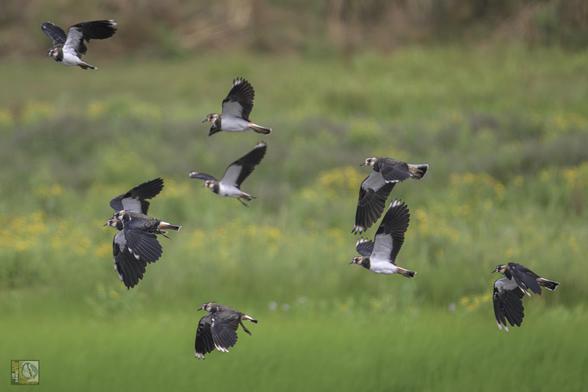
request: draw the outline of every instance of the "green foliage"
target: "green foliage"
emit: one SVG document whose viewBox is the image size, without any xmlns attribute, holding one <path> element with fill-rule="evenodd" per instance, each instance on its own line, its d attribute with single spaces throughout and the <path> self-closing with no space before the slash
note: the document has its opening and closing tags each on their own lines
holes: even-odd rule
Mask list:
<svg viewBox="0 0 588 392">
<path fill-rule="evenodd" d="M 0 64 L 0 156 L 5 157 L 0 174 L 0 293 L 0 308 L 9 320 L 0 332 L 18 338 L 3 345 L 3 354 L 21 358 L 40 355 L 47 388 L 115 389 L 133 379 L 137 387 L 160 389 L 166 384 L 181 390 L 213 378 L 225 390 L 225 371 L 232 373 L 234 382 L 256 390 L 299 389 L 308 381 L 317 389 L 416 390 L 495 389 L 496 385 L 515 386 L 504 374 L 525 374 L 528 383 L 516 390 L 548 389 L 566 382 L 567 390 L 581 390 L 581 366 L 587 355 L 575 347 L 587 318 L 582 304 L 588 293 L 584 283 L 588 208 L 588 103 L 586 96 L 588 56 L 551 50 L 527 51 L 512 47 L 498 50 L 408 49 L 389 57 L 368 54 L 343 61 L 336 57 L 313 60 L 292 56 L 219 55 L 189 60 L 105 63 L 94 73 L 56 66 L 52 62 Z M 419 272 L 414 279 L 374 275 L 348 263 L 355 254 L 352 228 L 359 183 L 368 172 L 358 164 L 377 154 L 432 165 L 424 180 L 398 184 L 392 196 L 405 200 L 411 209 L 411 222 L 398 264 Z M 107 201 L 136 184 L 161 175 L 167 184 L 152 205 L 151 214 L 185 226 L 163 243 L 164 258 L 149 266 L 144 280 L 134 290 L 125 290 L 112 269 L 111 243 L 113 232 L 101 226 L 112 213 Z M 273 127 L 266 158 L 242 188 L 259 197 L 248 207 L 216 197 L 186 175 L 195 169 L 221 175 L 226 165 L 258 142 L 259 134 L 219 134 L 209 138 L 201 117 L 217 110 L 234 76 L 245 75 L 257 89 L 253 120 Z M 528 299 L 524 327 L 498 337 L 489 300 L 493 266 L 513 259 L 562 284 L 558 292 Z M 252 313 L 262 320 L 251 338 L 243 336 L 235 352 L 194 364 L 191 348 L 198 304 L 212 299 Z M 159 374 L 160 385 L 144 374 Z M 318 371 L 338 378 L 318 378 Z M 123 362 L 127 373 L 117 375 Z"/>
</svg>

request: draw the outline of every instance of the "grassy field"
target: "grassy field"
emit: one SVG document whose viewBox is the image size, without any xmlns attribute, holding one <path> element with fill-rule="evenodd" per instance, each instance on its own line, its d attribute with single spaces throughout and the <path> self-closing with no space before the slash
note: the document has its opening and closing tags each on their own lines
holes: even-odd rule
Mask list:
<svg viewBox="0 0 588 392">
<path fill-rule="evenodd" d="M 585 308 L 588 200 L 588 55 L 554 50 L 510 48 L 408 48 L 386 57 L 367 54 L 348 59 L 209 54 L 200 58 L 170 62 L 147 60 L 95 61 L 101 69 L 94 73 L 60 67 L 50 61 L 0 63 L 0 156 L 5 157 L 0 172 L 0 312 L 1 359 L 41 359 L 41 389 L 54 390 L 183 390 L 199 388 L 270 390 L 501 390 L 583 390 L 588 354 L 580 348 L 588 316 Z M 425 179 L 397 185 L 392 195 L 408 202 L 412 221 L 397 263 L 418 272 L 416 279 L 376 276 L 350 264 L 356 238 L 351 235 L 358 186 L 366 172 L 358 164 L 374 155 L 432 164 Z M 183 230 L 164 242 L 164 254 L 135 289 L 126 291 L 112 269 L 111 243 L 113 232 L 101 226 L 111 214 L 107 201 L 138 183 L 158 176 L 165 178 L 165 190 L 153 201 L 150 214 L 184 226 Z M 250 149 L 260 138 L 255 134 L 209 136 L 201 118 L 218 109 L 234 76 L 245 75 L 257 89 L 253 120 L 273 127 L 265 160 L 242 188 L 258 197 L 249 208 L 216 197 L 186 176 L 194 168 L 220 175 L 228 163 Z M 493 266 L 513 259 L 562 284 L 558 292 L 527 299 L 525 325 L 506 334 L 497 331 L 490 302 Z M 203 362 L 193 358 L 193 333 L 200 314 L 194 309 L 211 299 L 254 314 L 260 321 L 230 354 L 214 353 Z"/>
</svg>

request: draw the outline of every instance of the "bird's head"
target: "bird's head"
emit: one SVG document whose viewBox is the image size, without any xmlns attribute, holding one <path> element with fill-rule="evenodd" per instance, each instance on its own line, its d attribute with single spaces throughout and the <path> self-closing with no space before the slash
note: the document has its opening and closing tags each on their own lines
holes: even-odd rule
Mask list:
<svg viewBox="0 0 588 392">
<path fill-rule="evenodd" d="M 57 58 L 59 55 L 59 48 L 56 47 L 54 48 L 49 49 L 48 53 L 48 57 Z"/>
<path fill-rule="evenodd" d="M 377 158 L 375 157 L 369 157 L 371 158 L 367 158 L 361 166 L 368 166 L 373 167 L 375 164 L 377 160 Z"/>
<path fill-rule="evenodd" d="M 114 218 L 108 219 L 104 225 L 105 226 L 114 227 L 118 230 L 122 230 L 123 228 L 123 223 L 119 220 L 113 217 Z"/>
<path fill-rule="evenodd" d="M 202 123 L 208 122 L 213 123 L 215 123 L 217 119 L 218 119 L 220 115 L 216 113 L 210 113 L 212 114 L 208 114 L 202 121 Z"/>
<path fill-rule="evenodd" d="M 496 268 L 491 272 L 505 273 L 507 267 L 506 264 L 500 264 L 496 266 Z"/>
<path fill-rule="evenodd" d="M 216 310 L 218 305 L 212 302 L 210 302 L 208 303 L 203 304 L 197 309 L 199 310 L 203 310 L 208 312 L 212 312 Z"/>
<path fill-rule="evenodd" d="M 361 265 L 363 263 L 364 257 L 365 256 L 355 256 L 350 263 L 351 264 L 356 264 Z"/>
<path fill-rule="evenodd" d="M 213 180 L 206 180 L 204 183 L 204 185 L 206 188 L 213 189 L 217 183 L 217 181 Z"/>
</svg>

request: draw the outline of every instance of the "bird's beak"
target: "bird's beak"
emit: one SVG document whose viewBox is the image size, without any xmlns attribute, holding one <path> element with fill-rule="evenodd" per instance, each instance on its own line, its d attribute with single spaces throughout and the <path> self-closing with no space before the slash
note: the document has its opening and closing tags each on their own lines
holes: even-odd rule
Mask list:
<svg viewBox="0 0 588 392">
<path fill-rule="evenodd" d="M 363 163 L 362 163 L 358 166 L 361 166 L 359 167 L 366 166 L 365 162 Z"/>
<path fill-rule="evenodd" d="M 206 117 L 200 122 L 204 123 L 209 121 L 208 118 L 209 117 Z"/>
<path fill-rule="evenodd" d="M 203 310 L 203 306 L 201 306 L 197 308 L 197 311 L 202 311 Z"/>
</svg>

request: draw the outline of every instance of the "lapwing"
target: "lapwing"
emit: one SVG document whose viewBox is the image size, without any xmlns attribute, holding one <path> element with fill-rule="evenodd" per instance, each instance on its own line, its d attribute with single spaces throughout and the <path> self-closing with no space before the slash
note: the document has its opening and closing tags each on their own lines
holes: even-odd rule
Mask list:
<svg viewBox="0 0 588 392">
<path fill-rule="evenodd" d="M 222 178 L 218 180 L 211 175 L 195 171 L 189 172 L 189 177 L 195 179 L 204 180 L 204 186 L 220 196 L 231 197 L 235 198 L 240 201 L 243 205 L 247 206 L 246 201 L 252 201 L 255 197 L 241 190 L 240 187 L 243 182 L 253 171 L 256 165 L 258 165 L 265 155 L 268 146 L 263 142 L 259 142 L 251 151 L 228 166 Z"/>
<path fill-rule="evenodd" d="M 403 202 L 394 200 L 385 215 L 377 231 L 373 241 L 361 239 L 356 243 L 356 250 L 360 255 L 353 258 L 351 264 L 357 264 L 375 273 L 382 274 L 400 274 L 405 277 L 412 278 L 417 273 L 403 268 L 396 265 L 396 258 L 404 241 L 404 235 L 409 225 L 410 213 L 407 205 Z"/>
<path fill-rule="evenodd" d="M 251 332 L 247 329 L 243 323 L 244 319 L 256 323 L 259 321 L 248 315 L 234 310 L 222 305 L 210 302 L 202 305 L 198 310 L 204 310 L 209 313 L 202 317 L 199 321 L 196 332 L 195 343 L 195 356 L 199 359 L 204 359 L 204 356 L 216 349 L 221 352 L 228 352 L 230 348 L 236 344 L 238 338 L 237 331 L 239 324 L 247 334 L 251 335 Z"/>
<path fill-rule="evenodd" d="M 245 79 L 239 77 L 233 80 L 233 85 L 227 96 L 222 102 L 222 114 L 214 113 L 208 114 L 201 122 L 211 122 L 211 127 L 209 131 L 209 136 L 221 131 L 234 132 L 242 132 L 250 129 L 258 133 L 265 134 L 271 133 L 271 129 L 254 123 L 250 121 L 249 116 L 252 110 L 255 92 L 251 84 Z"/>
<path fill-rule="evenodd" d="M 87 51 L 86 43 L 93 39 L 107 39 L 114 35 L 117 29 L 117 23 L 113 20 L 98 20 L 96 21 L 81 22 L 70 27 L 67 34 L 58 26 L 50 22 L 43 23 L 41 27 L 43 31 L 53 42 L 53 46 L 48 52 L 48 56 L 52 57 L 55 61 L 68 66 L 78 66 L 84 70 L 89 69 L 94 70 L 98 68 L 83 61 L 82 57 Z"/>
<path fill-rule="evenodd" d="M 161 177 L 138 185 L 126 193 L 111 199 L 110 206 L 116 211 L 113 216 L 105 225 L 113 227 L 118 230 L 113 239 L 113 252 L 115 269 L 125 286 L 129 289 L 135 286 L 142 278 L 145 272 L 146 264 L 157 261 L 162 256 L 162 248 L 155 235 L 165 235 L 167 230 L 179 231 L 181 227 L 146 216 L 150 203 L 146 200 L 152 198 L 159 194 L 164 185 Z"/>
<path fill-rule="evenodd" d="M 362 182 L 360 187 L 355 219 L 355 224 L 351 233 L 358 234 L 363 232 L 372 226 L 383 213 L 388 196 L 396 183 L 403 181 L 408 178 L 421 179 L 427 171 L 429 166 L 428 164 L 412 164 L 388 158 L 380 158 L 372 157 L 366 159 L 362 166 L 372 166 L 372 172 Z"/>
<path fill-rule="evenodd" d="M 521 264 L 510 262 L 511 263 L 498 265 L 493 272 L 501 273 L 505 276 L 495 281 L 493 287 L 493 304 L 496 322 L 499 329 L 509 330 L 507 322 L 512 326 L 521 326 L 524 316 L 524 309 L 522 299 L 526 293 L 530 297 L 532 292 L 541 295 L 541 286 L 550 291 L 555 291 L 559 284 L 558 282 L 543 278 Z"/>
</svg>

